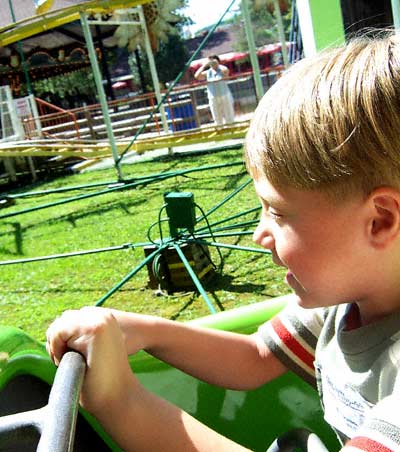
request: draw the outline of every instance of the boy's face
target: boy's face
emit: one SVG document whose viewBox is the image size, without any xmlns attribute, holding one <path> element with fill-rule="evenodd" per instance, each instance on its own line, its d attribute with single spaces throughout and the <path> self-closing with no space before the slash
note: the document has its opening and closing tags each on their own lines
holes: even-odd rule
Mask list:
<svg viewBox="0 0 400 452">
<path fill-rule="evenodd" d="M 315 191 L 302 191 L 291 188 L 277 189 L 265 179 L 255 180 L 255 187 L 262 204 L 262 214 L 259 224 L 254 233 L 253 238 L 256 243 L 272 251 L 273 260 L 276 264 L 288 268 L 286 280 L 297 296 L 297 301 L 301 306 L 309 308 L 334 305 L 346 302 L 358 301 L 366 297 L 365 287 L 368 287 L 367 275 L 363 272 L 366 248 L 363 203 L 362 199 L 339 202 L 332 202 L 325 194 Z"/>
</svg>

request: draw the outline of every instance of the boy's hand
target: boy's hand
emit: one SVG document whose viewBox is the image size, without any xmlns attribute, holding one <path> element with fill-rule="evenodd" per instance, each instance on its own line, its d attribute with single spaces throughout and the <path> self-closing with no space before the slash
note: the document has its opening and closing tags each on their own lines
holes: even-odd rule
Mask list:
<svg viewBox="0 0 400 452">
<path fill-rule="evenodd" d="M 58 364 L 65 352 L 69 349 L 77 350 L 85 357 L 87 364 L 87 370 L 81 394 L 81 403 L 83 407 L 94 414 L 112 402 L 118 400 L 122 400 L 127 389 L 136 382 L 128 362 L 124 335 L 117 321 L 111 311 L 103 308 L 88 307 L 80 310 L 66 311 L 52 323 L 47 332 L 47 350 L 54 362 Z"/>
</svg>

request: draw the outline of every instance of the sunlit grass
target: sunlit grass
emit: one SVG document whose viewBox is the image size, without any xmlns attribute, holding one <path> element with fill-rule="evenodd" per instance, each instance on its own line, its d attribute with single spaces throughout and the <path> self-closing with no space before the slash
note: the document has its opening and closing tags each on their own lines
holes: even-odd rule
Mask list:
<svg viewBox="0 0 400 452">
<path fill-rule="evenodd" d="M 130 190 L 113 192 L 3 219 L 0 224 L 0 261 L 18 259 L 146 242 L 149 226 L 156 221 L 163 203 L 163 193 L 167 191 L 192 191 L 196 202 L 206 211 L 220 202 L 248 179 L 243 165 L 191 173 L 185 177 L 177 176 Z M 138 264 L 144 257 L 143 248 L 138 248 L 0 267 L 2 289 L 0 294 L 1 324 L 20 327 L 35 338 L 42 339 L 49 322 L 64 310 L 94 304 Z M 206 285 L 207 292 L 216 309 L 227 309 L 287 293 L 288 289 L 283 282 L 283 270 L 275 267 L 268 255 L 223 249 L 222 254 L 224 261 L 223 272 Z M 209 310 L 202 297 L 193 291 L 164 296 L 147 287 L 148 275 L 146 267 L 106 301 L 105 306 L 162 316 L 179 320 L 186 320 L 209 314 Z M 142 162 L 123 167 L 124 177 L 131 178 L 188 168 L 242 160 L 240 149 L 200 155 L 192 155 Z M 35 186 L 33 190 L 45 190 L 59 187 L 90 184 L 96 182 L 117 180 L 114 169 L 69 176 Z M 251 184 L 210 216 L 210 221 L 217 221 L 259 204 Z M 104 189 L 97 188 L 18 199 L 15 206 L 0 210 L 1 215 Z M 224 242 L 252 246 L 251 235 L 220 240 Z M 212 248 L 212 260 L 218 265 L 221 256 Z M 152 239 L 159 239 L 158 226 L 150 231 Z M 168 228 L 163 225 L 163 235 L 169 235 Z M 258 218 L 256 212 L 245 218 L 252 219 Z"/>
</svg>

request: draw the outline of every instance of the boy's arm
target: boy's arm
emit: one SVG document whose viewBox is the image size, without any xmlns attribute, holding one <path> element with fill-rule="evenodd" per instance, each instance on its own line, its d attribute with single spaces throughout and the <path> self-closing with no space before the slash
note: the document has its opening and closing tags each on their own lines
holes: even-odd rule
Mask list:
<svg viewBox="0 0 400 452">
<path fill-rule="evenodd" d="M 283 374 L 287 369 L 268 348 L 258 335 L 247 335 L 201 327 L 156 317 L 118 311 L 112 311 L 125 335 L 128 354 L 132 354 L 142 349 L 161 360 L 193 376 L 209 383 L 227 388 L 241 390 L 253 389 Z"/>
<path fill-rule="evenodd" d="M 81 394 L 81 405 L 96 417 L 106 431 L 123 450 L 137 452 L 150 450 L 168 452 L 187 452 L 217 450 L 221 452 L 245 452 L 246 449 L 213 431 L 182 410 L 151 393 L 141 386 L 129 367 L 123 334 L 110 310 L 94 309 L 66 312 L 52 324 L 47 333 L 47 349 L 57 363 L 67 349 L 73 349 L 82 353 L 87 363 L 87 369 Z"/>
<path fill-rule="evenodd" d="M 186 412 L 148 391 L 135 381 L 127 391 L 123 399 L 109 401 L 105 407 L 94 414 L 103 427 L 125 452 L 151 451 L 174 452 L 207 452 L 211 451 L 226 452 L 245 452 L 247 449 L 214 431 L 191 416 Z"/>
</svg>

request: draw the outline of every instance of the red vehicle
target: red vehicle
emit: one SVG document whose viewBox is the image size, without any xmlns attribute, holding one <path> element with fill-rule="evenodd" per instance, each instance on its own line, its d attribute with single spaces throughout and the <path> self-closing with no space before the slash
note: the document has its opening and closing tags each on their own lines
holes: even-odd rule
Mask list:
<svg viewBox="0 0 400 452">
<path fill-rule="evenodd" d="M 228 67 L 231 76 L 252 72 L 252 68 L 250 60 L 249 52 L 230 52 L 219 55 L 222 64 Z M 281 45 L 280 43 L 268 44 L 257 50 L 259 65 L 261 72 L 267 71 L 273 69 L 281 68 L 282 64 Z M 195 82 L 194 74 L 199 67 L 206 62 L 208 58 L 202 58 L 193 61 L 190 65 L 189 72 L 190 82 Z"/>
</svg>

